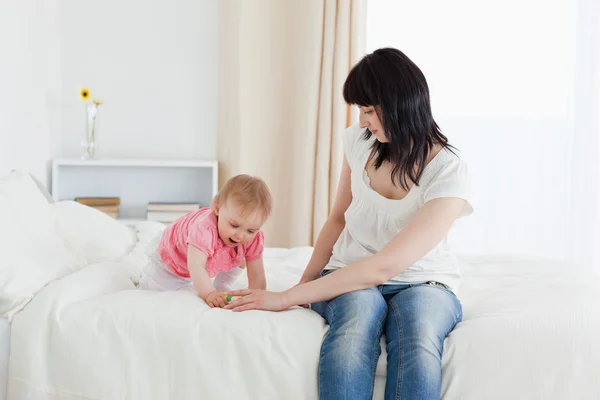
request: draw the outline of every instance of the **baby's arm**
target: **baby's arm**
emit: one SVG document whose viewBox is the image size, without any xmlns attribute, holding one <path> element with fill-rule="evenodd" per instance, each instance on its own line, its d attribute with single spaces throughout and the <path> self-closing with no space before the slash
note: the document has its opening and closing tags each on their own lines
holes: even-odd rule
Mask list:
<svg viewBox="0 0 600 400">
<path fill-rule="evenodd" d="M 261 289 L 266 290 L 266 281 L 262 257 L 251 261 L 247 261 L 247 273 L 249 286 L 247 287 L 250 289 Z"/>
<path fill-rule="evenodd" d="M 207 302 L 210 307 L 224 307 L 227 303 L 225 297 L 215 289 L 206 271 L 207 255 L 194 246 L 192 245 L 188 245 L 187 256 L 187 261 L 188 267 L 194 288 L 200 297 Z"/>
</svg>

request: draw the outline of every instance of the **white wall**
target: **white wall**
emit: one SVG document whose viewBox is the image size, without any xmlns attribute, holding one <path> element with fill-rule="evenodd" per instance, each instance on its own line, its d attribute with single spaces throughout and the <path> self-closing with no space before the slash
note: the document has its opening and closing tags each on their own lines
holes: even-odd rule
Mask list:
<svg viewBox="0 0 600 400">
<path fill-rule="evenodd" d="M 58 98 L 60 78 L 58 15 L 58 0 L 41 0 L 19 1 L 0 1 L 0 176 L 13 169 L 26 169 L 45 182 L 48 177 L 48 163 L 53 154 L 58 154 L 56 134 L 60 131 L 60 103 Z"/>
<path fill-rule="evenodd" d="M 98 156 L 111 157 L 182 157 L 214 159 L 216 155 L 218 44 L 218 0 L 173 0 L 169 1 L 121 0 L 88 1 L 72 0 L 61 0 L 61 62 L 63 103 L 62 112 L 63 134 L 60 148 L 66 156 L 78 155 L 82 130 L 85 125 L 84 107 L 78 97 L 79 86 L 86 86 L 106 102 L 98 112 Z"/>
<path fill-rule="evenodd" d="M 581 23 L 578 19 L 578 2 L 567 0 L 511 0 L 488 2 L 477 0 L 425 0 L 417 2 L 390 2 L 386 0 L 370 0 L 368 4 L 367 51 L 390 45 L 402 50 L 417 63 L 428 79 L 435 118 L 452 143 L 462 151 L 462 156 L 469 161 L 474 184 L 476 213 L 460 224 L 450 241 L 461 251 L 477 253 L 523 253 L 553 258 L 576 259 L 571 231 L 574 208 L 573 179 L 586 179 L 573 171 L 573 145 L 584 147 L 585 143 L 574 144 L 574 137 L 581 137 L 574 116 L 581 122 L 590 116 L 578 115 L 576 96 L 580 88 L 589 87 L 588 77 L 579 73 Z M 591 124 L 588 138 L 598 135 L 597 125 Z M 598 141 L 590 140 L 590 146 L 597 145 Z"/>
<path fill-rule="evenodd" d="M 0 41 L 2 53 L 0 63 L 0 174 L 12 168 L 24 168 L 45 179 L 48 162 L 55 157 L 78 157 L 85 123 L 84 107 L 78 95 L 80 86 L 87 86 L 104 101 L 98 115 L 98 157 L 216 158 L 218 51 L 218 0 L 175 0 L 164 2 L 106 0 L 97 2 L 74 0 L 12 0 L 0 3 Z"/>
</svg>

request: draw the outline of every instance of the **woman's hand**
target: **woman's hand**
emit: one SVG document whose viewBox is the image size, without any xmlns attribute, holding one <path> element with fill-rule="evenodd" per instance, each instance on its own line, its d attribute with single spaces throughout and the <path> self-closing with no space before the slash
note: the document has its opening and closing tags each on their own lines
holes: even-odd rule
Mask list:
<svg viewBox="0 0 600 400">
<path fill-rule="evenodd" d="M 230 303 L 223 308 L 235 311 L 258 310 L 277 311 L 281 311 L 290 307 L 285 304 L 283 292 L 271 292 L 259 289 L 248 289 L 229 292 L 226 294 L 232 296 L 242 296 L 241 298 Z"/>
</svg>

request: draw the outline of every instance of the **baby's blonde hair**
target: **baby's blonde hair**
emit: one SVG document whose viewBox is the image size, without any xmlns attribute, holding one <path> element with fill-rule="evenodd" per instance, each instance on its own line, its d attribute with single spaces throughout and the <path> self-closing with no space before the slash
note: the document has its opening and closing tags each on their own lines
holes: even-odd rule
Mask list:
<svg viewBox="0 0 600 400">
<path fill-rule="evenodd" d="M 269 217 L 272 211 L 272 196 L 265 182 L 259 178 L 244 174 L 240 174 L 231 178 L 226 182 L 213 199 L 211 205 L 213 209 L 223 205 L 230 201 L 234 201 L 237 205 L 241 207 L 243 213 L 253 212 L 258 211 L 262 213 L 265 220 Z"/>
</svg>

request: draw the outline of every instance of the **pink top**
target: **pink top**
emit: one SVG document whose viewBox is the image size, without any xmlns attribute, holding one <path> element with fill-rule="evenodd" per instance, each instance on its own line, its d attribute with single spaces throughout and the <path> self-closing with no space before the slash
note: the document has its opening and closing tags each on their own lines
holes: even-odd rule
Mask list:
<svg viewBox="0 0 600 400">
<path fill-rule="evenodd" d="M 189 243 L 207 255 L 206 271 L 209 277 L 213 278 L 219 273 L 228 271 L 243 264 L 244 260 L 251 261 L 261 258 L 264 247 L 264 237 L 262 231 L 257 232 L 252 241 L 234 248 L 228 247 L 219 237 L 217 225 L 217 217 L 211 208 L 204 208 L 191 212 L 179 218 L 166 228 L 161 238 L 159 246 L 159 253 L 162 260 L 168 268 L 178 276 L 186 278 L 190 277 L 187 265 L 187 248 Z"/>
</svg>

